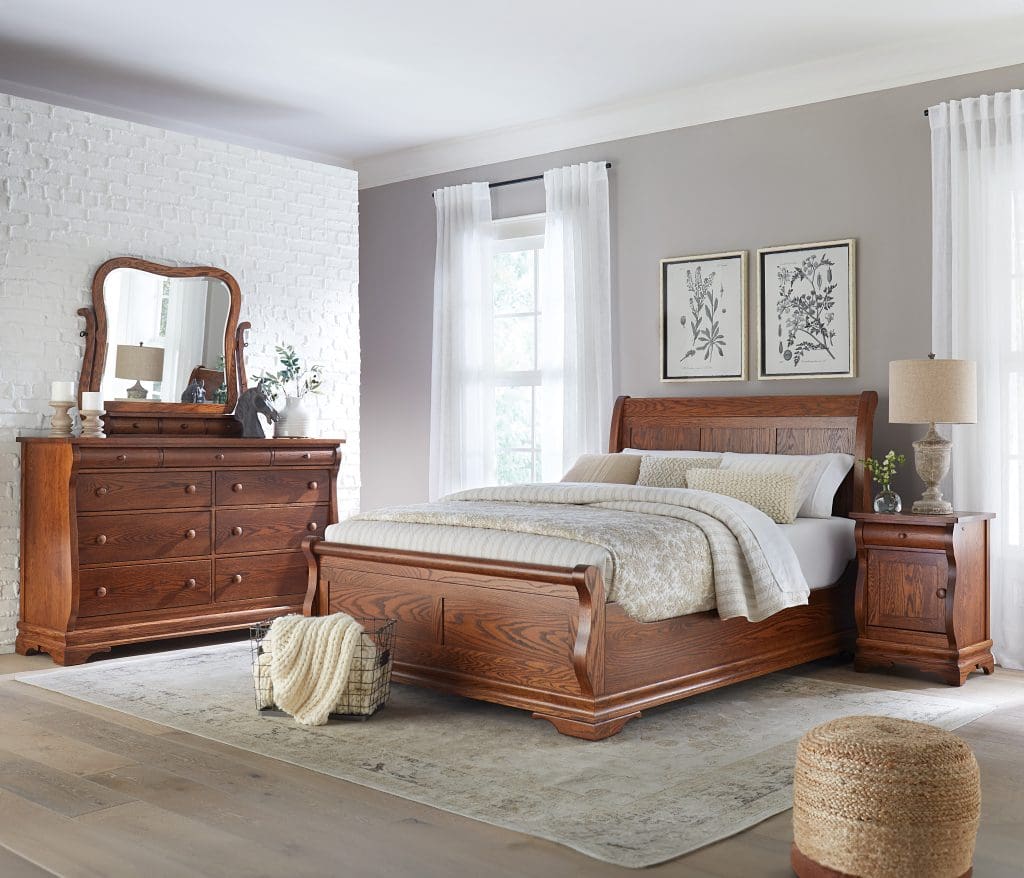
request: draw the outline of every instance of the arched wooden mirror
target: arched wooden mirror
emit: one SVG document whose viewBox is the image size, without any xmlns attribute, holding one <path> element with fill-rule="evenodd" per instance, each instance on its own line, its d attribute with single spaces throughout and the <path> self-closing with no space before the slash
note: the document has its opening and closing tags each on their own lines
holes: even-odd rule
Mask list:
<svg viewBox="0 0 1024 878">
<path fill-rule="evenodd" d="M 87 322 L 87 343 L 79 390 L 102 393 L 107 433 L 142 433 L 235 435 L 239 425 L 230 417 L 238 398 L 241 349 L 238 322 L 242 296 L 236 279 L 225 270 L 208 266 L 172 267 L 126 256 L 105 261 L 95 273 L 92 288 L 93 308 L 80 310 Z"/>
</svg>

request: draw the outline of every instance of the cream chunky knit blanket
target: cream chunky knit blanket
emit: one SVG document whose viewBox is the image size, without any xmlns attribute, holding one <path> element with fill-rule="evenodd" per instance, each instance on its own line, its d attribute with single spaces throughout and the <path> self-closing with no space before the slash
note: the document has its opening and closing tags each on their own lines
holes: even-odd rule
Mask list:
<svg viewBox="0 0 1024 878">
<path fill-rule="evenodd" d="M 309 726 L 323 725 L 338 703 L 347 683 L 355 654 L 363 633 L 363 627 L 350 616 L 340 613 L 322 617 L 284 616 L 273 621 L 269 634 L 272 644 L 270 663 L 270 677 L 274 701 L 280 709 L 293 716 L 298 723 Z"/>
</svg>

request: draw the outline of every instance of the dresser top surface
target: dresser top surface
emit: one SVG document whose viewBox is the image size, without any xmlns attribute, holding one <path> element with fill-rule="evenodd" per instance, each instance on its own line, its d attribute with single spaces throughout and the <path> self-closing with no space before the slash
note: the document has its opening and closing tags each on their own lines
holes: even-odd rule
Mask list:
<svg viewBox="0 0 1024 878">
<path fill-rule="evenodd" d="M 37 435 L 27 432 L 17 437 L 17 441 L 22 443 L 65 444 L 80 447 L 172 447 L 263 448 L 282 449 L 316 447 L 337 447 L 345 443 L 346 439 L 330 438 L 286 438 L 248 439 L 236 437 L 196 436 L 172 436 L 156 434 L 138 435 L 117 435 L 104 438 L 53 436 L 41 430 Z"/>
</svg>

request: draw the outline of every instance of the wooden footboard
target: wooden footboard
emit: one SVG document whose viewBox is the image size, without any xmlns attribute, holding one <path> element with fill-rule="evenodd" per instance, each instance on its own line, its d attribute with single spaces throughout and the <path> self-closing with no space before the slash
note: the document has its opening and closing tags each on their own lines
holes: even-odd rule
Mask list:
<svg viewBox="0 0 1024 878">
<path fill-rule="evenodd" d="M 311 614 L 346 612 L 358 616 L 386 616 L 398 619 L 394 679 L 531 711 L 535 717 L 547 719 L 563 734 L 594 740 L 613 735 L 644 709 L 851 648 L 855 632 L 852 611 L 852 569 L 836 586 L 814 592 L 809 606 L 790 608 L 761 623 L 720 619 L 714 611 L 652 623 L 635 622 L 614 603 L 606 604 L 601 570 L 591 566 L 568 568 L 498 562 L 326 543 L 309 537 L 304 546 L 311 567 L 305 611 Z"/>
</svg>

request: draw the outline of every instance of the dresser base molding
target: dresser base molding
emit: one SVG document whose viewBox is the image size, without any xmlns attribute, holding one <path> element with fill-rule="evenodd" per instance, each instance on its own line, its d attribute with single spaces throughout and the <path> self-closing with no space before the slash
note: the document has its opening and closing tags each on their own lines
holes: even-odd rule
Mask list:
<svg viewBox="0 0 1024 878">
<path fill-rule="evenodd" d="M 855 670 L 862 672 L 890 668 L 900 665 L 915 668 L 922 672 L 934 674 L 950 685 L 961 686 L 973 671 L 980 670 L 987 675 L 994 673 L 994 659 L 991 651 L 992 641 L 988 640 L 963 649 L 944 647 L 930 647 L 863 638 L 858 638 L 856 646 Z"/>
<path fill-rule="evenodd" d="M 110 651 L 112 647 L 135 643 L 243 629 L 249 625 L 276 616 L 302 612 L 302 595 L 298 595 L 296 602 L 274 606 L 260 606 L 213 614 L 207 613 L 171 619 L 137 623 L 132 625 L 116 624 L 100 628 L 78 629 L 65 633 L 19 622 L 15 651 L 22 656 L 38 652 L 47 653 L 60 665 L 74 665 L 84 663 L 93 655 Z"/>
</svg>

